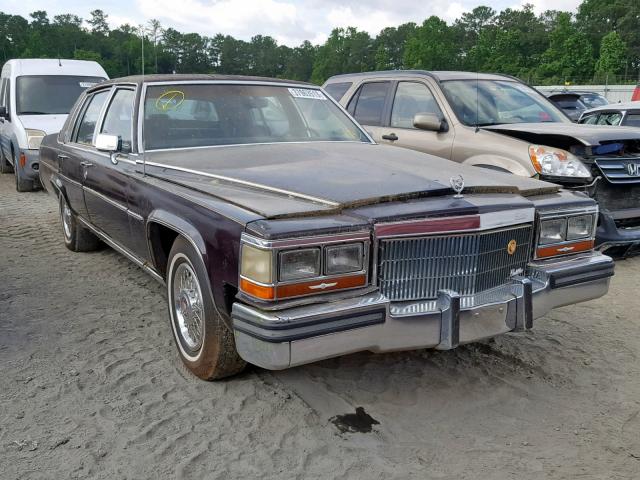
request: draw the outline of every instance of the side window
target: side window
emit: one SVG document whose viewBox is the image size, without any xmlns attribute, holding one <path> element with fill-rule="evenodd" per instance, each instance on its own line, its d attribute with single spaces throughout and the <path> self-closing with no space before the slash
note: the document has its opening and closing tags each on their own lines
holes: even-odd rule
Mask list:
<svg viewBox="0 0 640 480">
<path fill-rule="evenodd" d="M 626 118 L 625 125 L 627 126 L 640 127 L 640 114 L 634 114 L 628 114 Z"/>
<path fill-rule="evenodd" d="M 374 82 L 368 83 L 361 86 L 355 107 L 354 114 L 355 119 L 360 123 L 364 125 L 375 126 L 381 125 L 386 96 L 390 86 L 390 82 Z"/>
<path fill-rule="evenodd" d="M 394 101 L 391 118 L 391 126 L 401 128 L 413 128 L 413 119 L 416 114 L 428 113 L 437 115 L 439 117 L 443 116 L 439 108 L 433 95 L 427 86 L 421 83 L 413 82 L 399 82 Z"/>
<path fill-rule="evenodd" d="M 94 132 L 100 115 L 100 113 L 109 93 L 109 90 L 104 90 L 91 96 L 87 101 L 87 105 L 83 112 L 80 116 L 76 125 L 76 129 L 71 142 L 89 145 L 92 145 Z"/>
<path fill-rule="evenodd" d="M 609 113 L 601 114 L 597 122 L 597 125 L 602 125 L 615 126 L 619 125 L 622 118 L 622 114 L 617 112 L 613 112 Z"/>
<path fill-rule="evenodd" d="M 127 153 L 131 151 L 132 143 L 132 129 L 133 103 L 135 96 L 135 91 L 127 89 L 119 89 L 116 92 L 107 110 L 100 133 L 118 136 L 121 139 L 122 151 Z"/>
<path fill-rule="evenodd" d="M 339 102 L 342 98 L 346 92 L 351 86 L 353 82 L 343 82 L 339 83 L 335 83 L 326 85 L 324 89 L 329 95 Z"/>
<path fill-rule="evenodd" d="M 5 97 L 5 92 L 8 79 L 5 77 L 6 78 L 2 78 L 0 85 L 0 106 L 6 106 Z"/>
<path fill-rule="evenodd" d="M 597 114 L 594 114 L 583 117 L 579 122 L 581 124 L 592 124 L 590 125 L 596 124 L 596 123 L 598 119 L 598 115 Z"/>
</svg>

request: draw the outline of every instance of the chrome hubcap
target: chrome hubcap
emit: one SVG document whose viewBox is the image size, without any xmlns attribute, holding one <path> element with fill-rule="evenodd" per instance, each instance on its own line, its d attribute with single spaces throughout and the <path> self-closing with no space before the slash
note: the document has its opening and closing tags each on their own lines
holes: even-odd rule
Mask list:
<svg viewBox="0 0 640 480">
<path fill-rule="evenodd" d="M 195 273 L 191 266 L 185 262 L 177 266 L 174 276 L 173 289 L 174 311 L 177 329 L 186 346 L 192 351 L 199 350 L 202 345 L 203 339 L 203 324 L 204 314 L 201 289 Z"/>
<path fill-rule="evenodd" d="M 70 239 L 72 230 L 71 228 L 72 220 L 72 216 L 71 211 L 66 202 L 63 201 L 62 212 L 62 221 L 64 234 L 67 239 Z"/>
</svg>

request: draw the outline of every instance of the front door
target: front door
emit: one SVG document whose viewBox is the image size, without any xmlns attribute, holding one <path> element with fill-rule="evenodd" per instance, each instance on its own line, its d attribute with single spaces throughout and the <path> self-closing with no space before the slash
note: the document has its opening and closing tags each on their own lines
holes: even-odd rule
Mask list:
<svg viewBox="0 0 640 480">
<path fill-rule="evenodd" d="M 118 88 L 113 91 L 100 126 L 97 130 L 96 136 L 100 134 L 117 135 L 120 140 L 120 153 L 114 154 L 96 151 L 95 147 L 93 153 L 85 155 L 86 166 L 83 186 L 85 201 L 90 221 L 93 225 L 101 230 L 122 246 L 130 248 L 131 240 L 131 232 L 129 222 L 130 212 L 128 204 L 129 176 L 135 173 L 135 163 L 128 160 L 128 155 L 131 151 L 133 104 L 135 93 L 134 89 L 124 88 Z"/>
<path fill-rule="evenodd" d="M 386 143 L 427 153 L 451 160 L 451 155 L 454 136 L 454 132 L 431 91 L 424 83 L 415 81 L 400 81 L 397 85 L 391 111 L 389 126 L 385 128 L 381 139 L 382 143 Z M 448 130 L 439 132 L 421 130 L 413 127 L 413 121 L 416 114 L 433 114 L 447 122 Z"/>
</svg>

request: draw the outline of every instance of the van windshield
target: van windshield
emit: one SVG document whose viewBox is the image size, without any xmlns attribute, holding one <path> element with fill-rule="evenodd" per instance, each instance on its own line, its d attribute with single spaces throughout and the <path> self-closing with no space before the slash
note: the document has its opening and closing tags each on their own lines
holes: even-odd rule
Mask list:
<svg viewBox="0 0 640 480">
<path fill-rule="evenodd" d="M 16 111 L 18 115 L 68 114 L 78 97 L 85 89 L 105 80 L 101 77 L 44 75 L 46 76 L 21 76 L 16 78 Z"/>
</svg>

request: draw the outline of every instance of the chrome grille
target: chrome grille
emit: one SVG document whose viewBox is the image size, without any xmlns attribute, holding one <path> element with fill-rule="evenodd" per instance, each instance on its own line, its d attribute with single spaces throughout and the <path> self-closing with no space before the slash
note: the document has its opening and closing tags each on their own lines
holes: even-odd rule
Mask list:
<svg viewBox="0 0 640 480">
<path fill-rule="evenodd" d="M 504 284 L 515 274 L 524 272 L 530 256 L 533 229 L 531 225 L 521 225 L 504 229 L 463 234 L 439 235 L 414 238 L 393 238 L 380 240 L 378 256 L 378 283 L 383 294 L 391 300 L 397 301 L 435 299 L 439 290 L 453 290 L 462 295 L 472 295 Z M 507 244 L 514 239 L 517 245 L 513 256 L 507 252 Z"/>
<path fill-rule="evenodd" d="M 595 163 L 604 176 L 609 182 L 619 184 L 640 183 L 640 157 L 629 157 L 619 156 L 621 157 L 595 158 Z"/>
</svg>

